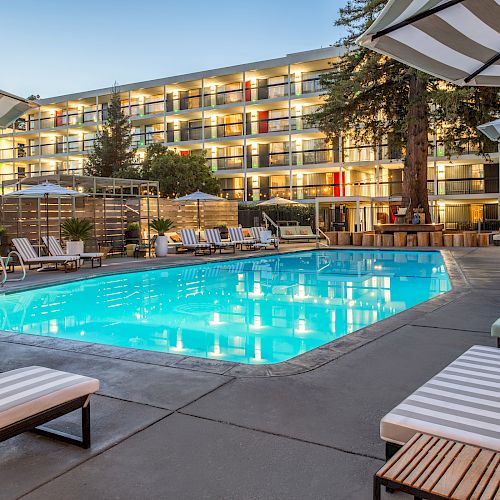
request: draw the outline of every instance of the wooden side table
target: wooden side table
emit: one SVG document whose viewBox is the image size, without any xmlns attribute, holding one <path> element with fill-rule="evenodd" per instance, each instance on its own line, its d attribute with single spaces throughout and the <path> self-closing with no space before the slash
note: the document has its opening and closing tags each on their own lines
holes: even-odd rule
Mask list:
<svg viewBox="0 0 500 500">
<path fill-rule="evenodd" d="M 500 453 L 447 439 L 418 433 L 404 445 L 375 475 L 373 500 L 380 500 L 381 487 L 385 486 L 390 489 L 398 490 L 413 495 L 415 499 L 449 499 L 464 500 L 469 499 L 492 500 L 500 497 Z"/>
</svg>

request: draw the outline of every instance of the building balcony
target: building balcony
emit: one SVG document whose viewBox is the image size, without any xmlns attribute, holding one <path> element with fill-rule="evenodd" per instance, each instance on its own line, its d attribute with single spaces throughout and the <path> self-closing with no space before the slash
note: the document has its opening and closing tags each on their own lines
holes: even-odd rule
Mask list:
<svg viewBox="0 0 500 500">
<path fill-rule="evenodd" d="M 499 187 L 498 177 L 496 178 L 471 178 L 459 179 L 437 180 L 437 195 L 452 196 L 486 194 L 491 194 L 498 195 Z M 430 195 L 434 195 L 434 180 L 428 180 L 427 185 L 428 192 Z"/>
<path fill-rule="evenodd" d="M 288 99 L 289 87 L 288 82 L 279 84 L 259 85 L 252 85 L 234 90 L 224 90 L 213 92 L 206 90 L 203 96 L 200 87 L 194 95 L 186 95 L 182 92 L 175 96 L 171 93 L 166 95 L 166 99 L 157 97 L 143 102 L 127 104 L 122 106 L 123 113 L 133 119 L 150 115 L 176 113 L 183 111 L 207 109 L 212 109 L 222 106 L 255 103 L 263 100 L 280 99 Z M 65 127 L 93 126 L 106 120 L 107 116 L 107 109 L 93 106 L 76 111 L 57 111 L 50 115 L 39 117 L 32 115 L 28 118 L 21 118 L 14 123 L 14 132 L 25 132 L 43 130 L 50 130 Z M 318 78 L 311 78 L 297 83 L 293 82 L 290 85 L 290 97 L 292 98 L 320 93 L 322 89 Z"/>
<path fill-rule="evenodd" d="M 334 158 L 338 157 L 338 151 L 331 149 L 323 149 L 319 150 L 293 151 L 291 157 L 293 166 L 325 164 L 333 162 Z M 271 153 L 262 154 L 248 154 L 246 161 L 247 169 L 282 167 L 290 167 L 290 157 L 289 153 Z M 244 155 L 208 158 L 209 163 L 213 171 L 236 170 L 240 170 L 244 169 Z"/>
</svg>

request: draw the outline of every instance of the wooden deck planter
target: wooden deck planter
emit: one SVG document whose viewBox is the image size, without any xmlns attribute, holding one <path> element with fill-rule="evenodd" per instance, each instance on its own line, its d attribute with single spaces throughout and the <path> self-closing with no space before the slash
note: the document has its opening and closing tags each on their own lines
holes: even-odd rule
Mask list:
<svg viewBox="0 0 500 500">
<path fill-rule="evenodd" d="M 338 235 L 338 245 L 341 246 L 347 246 L 351 245 L 351 233 L 349 232 L 339 232 Z"/>
<path fill-rule="evenodd" d="M 443 246 L 443 234 L 440 230 L 436 232 L 430 233 L 430 246 L 436 247 L 440 247 Z"/>
<path fill-rule="evenodd" d="M 419 247 L 428 247 L 430 244 L 430 240 L 429 235 L 434 233 L 424 232 L 418 232 L 417 235 L 417 242 Z"/>
<path fill-rule="evenodd" d="M 489 233 L 480 233 L 478 236 L 478 246 L 483 247 L 489 246 Z"/>
<path fill-rule="evenodd" d="M 374 236 L 376 235 L 369 233 L 364 233 L 362 236 L 362 246 L 365 247 L 373 247 L 374 245 Z"/>
<path fill-rule="evenodd" d="M 417 235 L 414 233 L 407 235 L 407 242 L 406 246 L 409 247 L 413 247 L 417 246 Z"/>
<path fill-rule="evenodd" d="M 382 237 L 383 247 L 393 247 L 394 245 L 394 235 L 392 234 L 383 234 Z"/>
<path fill-rule="evenodd" d="M 464 245 L 464 237 L 463 233 L 457 233 L 453 234 L 453 246 L 456 247 L 463 247 Z"/>
<path fill-rule="evenodd" d="M 359 232 L 356 232 L 352 233 L 352 245 L 355 246 L 361 246 L 362 244 L 363 233 Z"/>
<path fill-rule="evenodd" d="M 478 238 L 477 237 L 477 233 L 474 231 L 467 231 L 465 232 L 464 233 L 464 246 L 469 247 L 476 247 Z"/>
<path fill-rule="evenodd" d="M 449 247 L 453 246 L 453 234 L 444 234 L 443 237 L 444 245 L 445 247 Z"/>
</svg>

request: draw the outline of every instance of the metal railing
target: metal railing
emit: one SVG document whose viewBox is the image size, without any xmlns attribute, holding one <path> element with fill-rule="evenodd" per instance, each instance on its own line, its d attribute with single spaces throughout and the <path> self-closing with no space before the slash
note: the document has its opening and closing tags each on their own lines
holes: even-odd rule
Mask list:
<svg viewBox="0 0 500 500">
<path fill-rule="evenodd" d="M 317 238 L 316 243 L 317 249 L 321 245 L 329 247 L 331 242 L 329 237 L 317 226 L 316 229 Z M 326 241 L 326 243 L 322 243 L 320 240 L 320 235 L 324 237 Z"/>
<path fill-rule="evenodd" d="M 14 251 L 10 251 L 6 258 L 0 256 L 0 266 L 2 277 L 0 284 L 3 287 L 7 281 L 21 281 L 25 279 L 26 275 L 26 269 L 23 261 L 19 253 L 13 250 Z M 8 279 L 7 269 L 13 256 L 15 256 L 18 260 L 22 270 L 22 277 L 18 278 L 14 278 Z"/>
</svg>

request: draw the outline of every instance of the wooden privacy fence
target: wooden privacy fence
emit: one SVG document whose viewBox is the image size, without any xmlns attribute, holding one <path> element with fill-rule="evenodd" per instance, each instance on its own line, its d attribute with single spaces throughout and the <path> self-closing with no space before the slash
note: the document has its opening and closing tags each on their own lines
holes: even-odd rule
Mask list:
<svg viewBox="0 0 500 500">
<path fill-rule="evenodd" d="M 178 202 L 162 198 L 152 198 L 92 197 L 48 199 L 49 234 L 57 238 L 61 237 L 60 226 L 65 219 L 73 217 L 90 219 L 94 225 L 93 236 L 89 246 L 105 241 L 125 239 L 125 232 L 129 223 L 136 222 L 140 224 L 142 238 L 147 241 L 154 233 L 149 229 L 149 222 L 158 217 L 173 219 L 176 228 L 197 228 L 197 204 L 190 202 Z M 0 201 L 0 224 L 6 227 L 8 238 L 19 237 L 26 237 L 33 241 L 39 241 L 46 233 L 46 208 L 44 199 L 13 198 L 1 196 Z M 223 224 L 229 226 L 238 224 L 238 202 L 223 201 L 219 202 L 200 202 L 201 227 L 211 228 Z"/>
<path fill-rule="evenodd" d="M 231 201 L 200 202 L 200 210 L 201 228 L 212 228 L 221 225 L 225 225 L 228 227 L 238 225 L 238 202 Z M 160 198 L 160 217 L 173 220 L 175 225 L 174 229 L 189 228 L 197 229 L 198 225 L 198 211 L 196 202 L 178 202 L 170 199 Z M 143 205 L 147 200 L 142 200 Z"/>
</svg>

